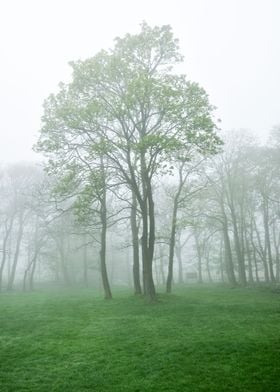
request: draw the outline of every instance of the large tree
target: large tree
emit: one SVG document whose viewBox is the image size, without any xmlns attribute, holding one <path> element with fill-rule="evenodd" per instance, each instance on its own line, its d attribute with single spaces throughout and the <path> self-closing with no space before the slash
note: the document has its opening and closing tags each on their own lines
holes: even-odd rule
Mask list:
<svg viewBox="0 0 280 392">
<path fill-rule="evenodd" d="M 71 63 L 73 70 L 73 78 L 69 84 L 61 84 L 59 93 L 51 96 L 46 100 L 41 133 L 37 148 L 49 157 L 49 168 L 64 175 L 70 171 L 77 176 L 76 165 L 87 168 L 94 161 L 96 156 L 106 157 L 106 169 L 113 173 L 110 186 L 122 184 L 130 189 L 135 196 L 139 207 L 141 218 L 141 237 L 144 293 L 152 299 L 156 298 L 152 270 L 155 240 L 154 183 L 157 176 L 170 168 L 179 150 L 187 154 L 190 145 L 195 146 L 199 153 L 214 153 L 220 141 L 215 132 L 216 127 L 212 117 L 213 108 L 209 103 L 207 94 L 198 84 L 188 81 L 184 75 L 179 75 L 174 72 L 173 66 L 182 60 L 177 41 L 173 36 L 170 26 L 156 27 L 152 28 L 143 22 L 140 34 L 132 35 L 128 34 L 121 38 L 116 38 L 114 48 L 108 51 L 103 50 L 90 59 Z"/>
</svg>

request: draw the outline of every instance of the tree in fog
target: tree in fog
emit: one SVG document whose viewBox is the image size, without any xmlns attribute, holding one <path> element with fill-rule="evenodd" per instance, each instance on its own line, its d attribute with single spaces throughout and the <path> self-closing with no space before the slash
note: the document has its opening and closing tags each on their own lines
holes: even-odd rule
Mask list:
<svg viewBox="0 0 280 392">
<path fill-rule="evenodd" d="M 0 269 L 0 289 L 3 285 L 3 276 L 6 269 L 6 288 L 9 290 L 13 289 L 19 261 L 25 253 L 25 235 L 28 243 L 28 232 L 32 224 L 32 218 L 34 211 L 34 206 L 33 193 L 36 187 L 40 177 L 40 171 L 34 165 L 30 164 L 23 165 L 21 164 L 14 164 L 5 168 L 1 181 L 1 206 L 0 217 L 2 244 L 2 251 Z M 9 262 L 7 266 L 7 261 Z"/>
<path fill-rule="evenodd" d="M 190 150 L 187 159 L 184 153 L 183 157 L 178 153 L 177 161 L 174 165 L 178 172 L 175 171 L 178 177 L 177 184 L 169 186 L 169 197 L 171 198 L 172 208 L 172 213 L 170 229 L 169 242 L 168 274 L 166 284 L 166 289 L 167 293 L 171 292 L 173 276 L 173 270 L 174 256 L 176 245 L 176 236 L 179 225 L 182 229 L 182 221 L 186 220 L 187 212 L 191 203 L 192 205 L 192 199 L 204 188 L 203 180 L 198 180 L 199 175 L 199 171 L 202 161 L 201 157 L 198 156 L 191 161 L 192 154 Z M 178 221 L 178 214 L 181 213 L 181 225 Z M 182 220 L 182 213 L 183 213 L 184 219 Z M 203 154 L 207 154 L 205 150 Z"/>
<path fill-rule="evenodd" d="M 166 164 L 172 163 L 178 150 L 188 152 L 191 144 L 201 153 L 215 150 L 220 141 L 215 132 L 215 126 L 212 116 L 213 107 L 209 104 L 207 93 L 197 84 L 189 81 L 182 75 L 176 75 L 172 70 L 173 65 L 181 61 L 177 40 L 173 38 L 171 28 L 167 26 L 151 28 L 143 22 L 140 34 L 134 35 L 127 34 L 124 38 L 117 38 L 113 49 L 109 51 L 104 50 L 88 60 L 72 63 L 73 73 L 72 83 L 61 84 L 59 93 L 50 96 L 46 102 L 40 139 L 36 147 L 50 158 L 48 166 L 66 172 L 70 166 L 81 165 L 80 171 L 91 165 L 93 153 L 101 151 L 112 176 L 110 186 L 121 183 L 132 191 L 137 201 L 141 217 L 141 238 L 144 293 L 152 299 L 156 297 L 152 270 L 155 242 L 154 182 L 157 176 L 164 173 Z"/>
</svg>

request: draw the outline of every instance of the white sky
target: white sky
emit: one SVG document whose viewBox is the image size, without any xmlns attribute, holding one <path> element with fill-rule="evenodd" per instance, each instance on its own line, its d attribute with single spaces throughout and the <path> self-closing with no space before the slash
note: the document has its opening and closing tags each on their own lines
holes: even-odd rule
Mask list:
<svg viewBox="0 0 280 392">
<path fill-rule="evenodd" d="M 0 5 L 0 110 L 0 161 L 13 161 L 37 159 L 31 148 L 37 137 L 42 113 L 42 102 L 51 92 L 55 92 L 59 82 L 69 80 L 70 70 L 69 61 L 90 57 L 101 49 L 110 47 L 114 37 L 121 36 L 127 32 L 138 32 L 141 21 L 145 20 L 152 25 L 170 24 L 173 28 L 175 35 L 180 41 L 181 51 L 185 57 L 183 70 L 191 80 L 199 82 L 209 94 L 211 103 L 218 107 L 217 115 L 222 119 L 221 127 L 225 130 L 245 129 L 264 139 L 272 127 L 280 122 L 280 0 L 95 0 L 1 0 Z"/>
</svg>

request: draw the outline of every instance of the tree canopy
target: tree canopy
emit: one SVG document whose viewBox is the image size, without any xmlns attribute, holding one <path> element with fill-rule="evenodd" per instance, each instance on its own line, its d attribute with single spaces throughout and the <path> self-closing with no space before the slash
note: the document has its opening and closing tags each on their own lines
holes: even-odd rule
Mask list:
<svg viewBox="0 0 280 392">
<path fill-rule="evenodd" d="M 44 104 L 44 113 L 40 137 L 36 148 L 48 156 L 48 171 L 56 174 L 63 184 L 62 189 L 71 192 L 89 184 L 95 187 L 108 188 L 121 185 L 130 190 L 135 197 L 141 213 L 142 238 L 141 236 L 144 292 L 152 298 L 155 296 L 152 274 L 152 267 L 155 237 L 155 224 L 153 190 L 154 182 L 157 176 L 173 170 L 173 162 L 179 160 L 191 160 L 194 154 L 208 155 L 216 153 L 222 143 L 216 132 L 217 128 L 213 117 L 214 108 L 209 102 L 208 96 L 204 89 L 195 82 L 188 81 L 186 76 L 176 73 L 175 65 L 183 60 L 178 47 L 178 42 L 173 36 L 171 26 L 151 27 L 143 22 L 140 33 L 135 35 L 126 34 L 123 38 L 116 38 L 114 47 L 108 51 L 102 50 L 93 57 L 82 61 L 77 61 L 70 64 L 73 70 L 72 81 L 67 84 L 60 83 L 58 94 L 51 94 Z M 100 177 L 92 173 L 106 173 L 106 180 L 100 182 Z M 93 197 L 98 192 L 92 192 Z M 93 184 L 95 178 L 98 182 Z"/>
</svg>

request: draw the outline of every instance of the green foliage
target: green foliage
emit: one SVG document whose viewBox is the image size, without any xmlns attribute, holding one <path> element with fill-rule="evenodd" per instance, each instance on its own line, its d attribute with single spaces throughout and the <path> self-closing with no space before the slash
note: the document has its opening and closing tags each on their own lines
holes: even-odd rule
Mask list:
<svg viewBox="0 0 280 392">
<path fill-rule="evenodd" d="M 0 388 L 2 392 L 39 391 L 74 391 L 151 392 L 166 391 L 215 392 L 219 391 L 248 392 L 278 391 L 280 386 L 279 321 L 279 294 L 259 289 L 230 289 L 220 286 L 212 287 L 191 286 L 177 291 L 175 296 L 160 295 L 158 304 L 148 304 L 141 298 L 127 297 L 127 292 L 120 292 L 114 301 L 106 302 L 90 290 L 86 290 L 16 294 L 2 294 L 0 299 L 1 351 Z"/>
<path fill-rule="evenodd" d="M 108 51 L 102 50 L 93 57 L 83 61 L 72 62 L 73 78 L 69 84 L 60 84 L 60 93 L 50 96 L 45 102 L 41 133 L 36 149 L 46 154 L 50 160 L 49 168 L 54 161 L 62 170 L 69 161 L 77 160 L 92 165 L 100 155 L 106 155 L 113 168 L 115 164 L 117 172 L 120 166 L 126 172 L 128 158 L 137 163 L 141 154 L 145 156 L 147 170 L 153 174 L 161 174 L 163 161 L 174 159 L 178 150 L 185 151 L 186 157 L 190 146 L 194 147 L 199 154 L 215 154 L 222 143 L 216 133 L 216 127 L 213 117 L 214 107 L 209 104 L 208 96 L 202 87 L 173 72 L 172 67 L 182 60 L 177 41 L 174 37 L 170 26 L 150 27 L 144 21 L 139 34 L 133 35 L 128 34 L 115 40 L 115 47 Z"/>
</svg>

